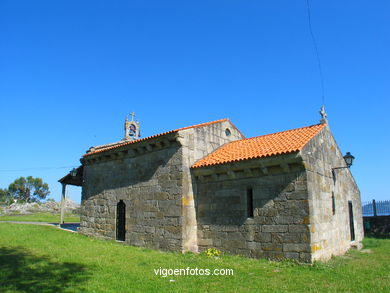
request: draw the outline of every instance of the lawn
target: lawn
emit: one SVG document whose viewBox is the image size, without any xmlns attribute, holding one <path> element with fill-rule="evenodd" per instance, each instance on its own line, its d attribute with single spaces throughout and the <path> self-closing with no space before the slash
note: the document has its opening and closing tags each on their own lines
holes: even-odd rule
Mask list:
<svg viewBox="0 0 390 293">
<path fill-rule="evenodd" d="M 226 255 L 219 258 L 211 258 L 204 255 L 169 253 L 127 246 L 113 241 L 96 240 L 74 233 L 65 232 L 54 227 L 0 223 L 0 292 L 165 292 L 390 292 L 390 240 L 369 238 L 364 241 L 365 248 L 364 252 L 352 251 L 344 257 L 337 257 L 326 263 L 317 263 L 313 265 L 301 265 L 290 262 L 273 262 Z M 196 269 L 233 269 L 234 276 L 173 276 L 163 277 L 155 275 L 154 269 L 187 268 Z"/>
<path fill-rule="evenodd" d="M 0 217 L 0 221 L 24 221 L 43 222 L 51 222 L 58 223 L 60 220 L 60 214 L 46 213 L 36 213 L 32 214 L 23 214 L 1 215 Z M 80 222 L 80 218 L 78 215 L 72 214 L 65 214 L 64 221 L 67 222 Z"/>
</svg>

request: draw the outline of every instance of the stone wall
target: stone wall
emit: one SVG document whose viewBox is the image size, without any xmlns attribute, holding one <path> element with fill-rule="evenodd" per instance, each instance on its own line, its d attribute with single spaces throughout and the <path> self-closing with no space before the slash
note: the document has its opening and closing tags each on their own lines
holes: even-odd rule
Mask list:
<svg viewBox="0 0 390 293">
<path fill-rule="evenodd" d="M 310 209 L 311 251 L 313 260 L 327 260 L 333 255 L 342 255 L 352 246 L 360 247 L 363 237 L 362 214 L 360 196 L 359 190 L 348 168 L 338 169 L 334 170 L 335 177 L 333 177 L 332 168 L 346 166 L 342 155 L 328 127 L 325 127 L 322 131 L 308 143 L 301 152 L 307 172 Z M 348 201 L 352 201 L 354 218 L 355 241 L 351 242 L 349 219 Z M 334 197 L 334 204 L 332 197 Z M 333 213 L 333 206 L 335 209 Z"/>
<path fill-rule="evenodd" d="M 181 215 L 182 175 L 183 171 L 182 162 L 182 149 L 172 134 L 146 142 L 135 143 L 125 147 L 90 156 L 85 161 L 82 200 L 81 233 L 101 238 L 116 239 L 116 205 L 122 199 L 126 205 L 126 242 L 132 245 L 172 251 L 181 251 L 182 244 Z"/>
<path fill-rule="evenodd" d="M 197 161 L 228 142 L 244 138 L 242 134 L 228 121 L 223 121 L 223 122 L 212 124 L 205 127 L 193 128 L 187 129 L 179 132 L 179 141 L 182 146 L 183 164 L 183 181 L 182 185 L 183 189 L 182 200 L 182 218 L 183 224 L 182 228 L 183 246 L 183 251 L 187 251 L 198 252 L 197 228 L 196 211 L 194 201 L 194 192 L 196 192 L 196 184 L 193 184 L 194 179 L 190 171 L 191 166 Z"/>
<path fill-rule="evenodd" d="M 194 170 L 197 176 L 196 208 L 198 227 L 198 242 L 200 250 L 213 247 L 225 252 L 253 257 L 264 257 L 270 259 L 293 259 L 303 262 L 309 262 L 311 258 L 310 249 L 309 212 L 307 189 L 306 174 L 298 158 L 290 158 L 286 156 L 283 158 L 253 160 L 211 168 L 204 168 Z M 248 189 L 252 189 L 253 197 L 253 218 L 248 217 L 247 195 Z M 283 162 L 284 169 L 279 165 Z M 286 162 L 289 166 L 286 170 Z"/>
<path fill-rule="evenodd" d="M 116 239 L 116 206 L 121 199 L 126 205 L 126 242 L 132 245 L 174 251 L 190 251 L 197 252 L 197 227 L 193 191 L 195 187 L 192 183 L 193 179 L 190 170 L 191 165 L 227 142 L 243 138 L 242 134 L 227 120 L 201 127 L 191 128 L 142 141 L 137 142 L 107 151 L 90 155 L 83 159 L 84 165 L 82 199 L 81 233 L 101 238 L 110 239 Z M 228 136 L 225 129 L 229 129 Z"/>
</svg>

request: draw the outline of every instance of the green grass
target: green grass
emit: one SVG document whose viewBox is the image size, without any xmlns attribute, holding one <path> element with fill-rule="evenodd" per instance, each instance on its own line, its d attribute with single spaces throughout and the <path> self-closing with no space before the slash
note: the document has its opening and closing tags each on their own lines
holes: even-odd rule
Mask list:
<svg viewBox="0 0 390 293">
<path fill-rule="evenodd" d="M 216 259 L 203 255 L 168 253 L 123 245 L 112 241 L 102 241 L 63 231 L 53 227 L 0 223 L 0 292 L 165 292 L 390 292 L 390 240 L 369 238 L 364 241 L 366 252 L 352 251 L 345 257 L 337 257 L 326 263 L 317 263 L 313 265 L 301 265 L 290 262 L 273 262 L 226 255 Z M 174 276 L 165 278 L 155 275 L 154 269 L 165 268 L 200 268 L 204 269 L 227 268 L 234 270 L 234 276 Z"/>
<path fill-rule="evenodd" d="M 60 214 L 44 213 L 35 213 L 33 214 L 21 214 L 5 215 L 1 215 L 0 217 L 0 221 L 24 221 L 43 222 L 54 222 L 56 223 L 60 221 Z M 65 214 L 64 222 L 80 222 L 80 218 L 78 215 L 70 214 Z"/>
</svg>

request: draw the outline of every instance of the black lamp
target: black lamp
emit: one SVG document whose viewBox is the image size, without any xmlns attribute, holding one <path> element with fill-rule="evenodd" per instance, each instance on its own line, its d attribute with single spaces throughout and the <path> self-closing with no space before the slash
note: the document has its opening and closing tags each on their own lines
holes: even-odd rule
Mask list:
<svg viewBox="0 0 390 293">
<path fill-rule="evenodd" d="M 350 168 L 351 165 L 352 167 L 353 161 L 356 158 L 349 152 L 348 151 L 344 157 L 343 157 L 345 161 L 348 168 Z"/>
<path fill-rule="evenodd" d="M 347 166 L 345 167 L 338 167 L 332 168 L 332 174 L 334 182 L 336 181 L 336 175 L 335 170 L 349 168 L 351 167 L 355 158 L 350 152 L 347 152 L 345 156 L 343 157 Z"/>
</svg>

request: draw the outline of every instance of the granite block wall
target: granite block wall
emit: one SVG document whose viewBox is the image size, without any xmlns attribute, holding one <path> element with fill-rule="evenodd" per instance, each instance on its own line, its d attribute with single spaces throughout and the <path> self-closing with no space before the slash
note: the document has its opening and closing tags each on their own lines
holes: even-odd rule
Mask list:
<svg viewBox="0 0 390 293">
<path fill-rule="evenodd" d="M 234 140 L 243 138 L 242 134 L 227 120 L 204 127 L 192 128 L 150 139 L 100 153 L 93 154 L 84 159 L 84 165 L 80 233 L 104 239 L 116 239 L 116 206 L 121 199 L 126 204 L 126 243 L 132 245 L 172 251 L 198 251 L 197 240 L 197 227 L 193 195 L 194 187 L 192 183 L 193 179 L 190 170 L 191 165 L 196 161 L 225 143 Z"/>
<path fill-rule="evenodd" d="M 180 146 L 173 141 L 168 142 L 166 148 L 154 147 L 131 148 L 120 157 L 115 150 L 110 154 L 104 154 L 107 158 L 100 161 L 85 163 L 84 172 L 84 182 L 82 196 L 80 232 L 84 234 L 100 238 L 111 239 L 116 239 L 116 205 L 122 199 L 126 205 L 126 243 L 132 245 L 172 251 L 181 251 L 182 243 L 181 216 L 182 174 L 182 152 Z"/>
<path fill-rule="evenodd" d="M 251 167 L 251 177 L 246 177 L 244 172 L 236 171 L 236 178 L 230 179 L 224 174 L 201 177 L 197 182 L 196 205 L 198 228 L 198 244 L 201 251 L 213 247 L 225 252 L 253 257 L 262 257 L 270 259 L 292 259 L 302 262 L 310 262 L 311 258 L 310 242 L 309 215 L 306 174 L 302 166 L 298 164 L 292 164 L 288 172 L 284 172 L 282 168 L 277 165 L 267 168 L 269 174 L 263 174 L 262 170 Z M 253 217 L 248 216 L 248 192 L 253 194 Z M 246 169 L 245 162 L 241 162 L 242 168 Z"/>
<path fill-rule="evenodd" d="M 206 127 L 192 128 L 179 132 L 179 136 L 178 140 L 182 146 L 183 164 L 183 183 L 182 206 L 182 219 L 183 223 L 182 227 L 183 243 L 183 251 L 187 251 L 198 252 L 197 225 L 197 220 L 194 199 L 194 195 L 197 187 L 194 176 L 191 172 L 191 167 L 195 162 L 214 151 L 214 150 L 228 142 L 244 138 L 242 134 L 228 121 L 224 121 L 222 122 L 213 124 Z"/>
<path fill-rule="evenodd" d="M 362 214 L 360 194 L 359 190 L 355 182 L 350 169 L 346 168 L 336 169 L 332 172 L 332 168 L 346 167 L 345 161 L 328 127 L 327 126 L 308 143 L 301 152 L 307 172 L 310 215 L 311 244 L 312 260 L 328 260 L 334 255 L 342 255 L 352 247 L 360 248 L 364 235 L 362 221 Z M 355 235 L 355 241 L 351 240 L 349 209 L 348 204 L 349 200 L 352 204 L 353 210 L 353 224 Z"/>
</svg>

